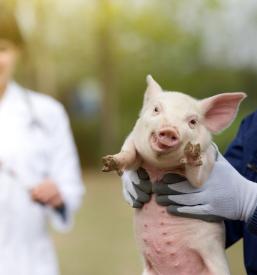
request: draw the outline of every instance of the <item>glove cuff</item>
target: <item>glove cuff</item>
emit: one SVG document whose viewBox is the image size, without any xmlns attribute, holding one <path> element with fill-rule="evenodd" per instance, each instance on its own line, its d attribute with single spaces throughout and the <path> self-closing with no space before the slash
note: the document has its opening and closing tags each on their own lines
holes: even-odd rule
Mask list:
<svg viewBox="0 0 257 275">
<path fill-rule="evenodd" d="M 246 226 L 249 231 L 254 234 L 257 235 L 257 207 L 256 207 L 254 212 L 252 216 L 248 219 Z"/>
</svg>

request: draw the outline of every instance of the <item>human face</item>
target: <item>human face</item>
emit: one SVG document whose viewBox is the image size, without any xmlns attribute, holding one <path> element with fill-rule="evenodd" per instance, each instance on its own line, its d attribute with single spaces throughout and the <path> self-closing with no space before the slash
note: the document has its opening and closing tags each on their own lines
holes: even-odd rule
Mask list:
<svg viewBox="0 0 257 275">
<path fill-rule="evenodd" d="M 11 42 L 7 40 L 0 39 L 0 89 L 6 87 L 6 86 L 12 77 L 14 72 L 17 60 L 19 54 L 19 50 L 17 46 Z"/>
</svg>

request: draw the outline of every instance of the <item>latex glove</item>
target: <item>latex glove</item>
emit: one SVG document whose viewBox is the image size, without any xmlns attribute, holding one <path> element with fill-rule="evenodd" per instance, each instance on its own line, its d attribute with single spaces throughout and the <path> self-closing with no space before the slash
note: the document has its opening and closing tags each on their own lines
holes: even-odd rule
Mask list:
<svg viewBox="0 0 257 275">
<path fill-rule="evenodd" d="M 54 208 L 57 208 L 62 207 L 64 202 L 56 184 L 52 181 L 50 179 L 46 179 L 31 190 L 31 196 L 33 200 L 38 202 L 44 205 L 48 205 Z"/>
<path fill-rule="evenodd" d="M 257 184 L 246 179 L 237 172 L 223 156 L 220 153 L 209 178 L 200 189 L 196 189 L 190 185 L 188 181 L 170 184 L 163 182 L 155 184 L 153 190 L 156 195 L 156 200 L 159 205 L 167 206 L 167 211 L 172 214 L 200 219 L 208 221 L 215 221 L 219 219 L 224 219 L 248 221 L 255 211 L 257 204 Z"/>
<path fill-rule="evenodd" d="M 142 208 L 145 202 L 146 203 L 151 200 L 152 186 L 149 177 L 145 170 L 141 168 L 140 168 L 136 171 L 128 170 L 124 171 L 123 176 L 122 174 L 123 194 L 125 199 L 129 204 L 131 206 L 134 208 Z"/>
</svg>

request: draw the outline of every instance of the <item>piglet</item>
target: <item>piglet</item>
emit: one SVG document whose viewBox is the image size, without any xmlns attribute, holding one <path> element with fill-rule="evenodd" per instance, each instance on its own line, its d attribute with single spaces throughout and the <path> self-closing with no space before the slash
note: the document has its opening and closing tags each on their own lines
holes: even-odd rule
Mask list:
<svg viewBox="0 0 257 275">
<path fill-rule="evenodd" d="M 144 168 L 150 176 L 151 182 L 159 182 L 167 173 L 175 173 L 184 177 L 195 187 L 201 187 L 211 172 L 218 152 L 212 143 L 212 134 L 219 133 L 230 125 L 236 116 L 240 102 L 246 97 L 246 93 L 225 93 L 201 100 L 197 100 L 190 96 L 179 92 L 165 92 L 151 76 L 147 76 L 147 82 L 148 86 L 145 92 L 143 106 L 136 124 L 123 145 L 120 153 L 103 157 L 103 171 L 116 170 L 120 176 L 124 170 Z M 173 216 L 167 213 L 164 207 L 157 205 L 154 193 L 150 202 L 145 204 L 142 209 L 135 210 L 135 233 L 145 264 L 144 275 L 229 275 L 229 271 L 224 248 L 224 222 L 207 222 L 195 219 Z"/>
</svg>

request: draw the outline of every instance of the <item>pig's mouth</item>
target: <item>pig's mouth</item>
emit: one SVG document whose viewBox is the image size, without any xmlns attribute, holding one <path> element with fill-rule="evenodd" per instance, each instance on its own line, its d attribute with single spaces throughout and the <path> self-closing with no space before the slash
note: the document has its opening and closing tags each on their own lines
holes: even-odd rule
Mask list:
<svg viewBox="0 0 257 275">
<path fill-rule="evenodd" d="M 163 132 L 159 132 L 157 133 L 155 132 L 151 134 L 150 141 L 151 146 L 152 150 L 158 153 L 166 154 L 177 149 L 179 147 L 180 143 L 177 135 L 165 135 L 161 133 Z"/>
</svg>

